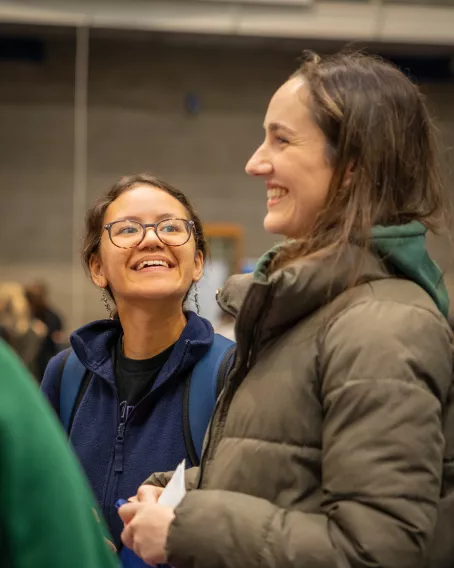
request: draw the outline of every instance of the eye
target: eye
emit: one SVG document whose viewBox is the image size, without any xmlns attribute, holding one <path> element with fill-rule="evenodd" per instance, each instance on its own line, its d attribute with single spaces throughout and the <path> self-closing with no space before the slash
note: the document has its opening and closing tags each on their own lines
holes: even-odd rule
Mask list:
<svg viewBox="0 0 454 568">
<path fill-rule="evenodd" d="M 135 235 L 137 234 L 142 230 L 140 225 L 130 221 L 119 221 L 121 222 L 116 222 L 112 224 L 111 232 L 113 236 L 122 236 Z"/>
<path fill-rule="evenodd" d="M 176 220 L 172 220 L 170 221 L 166 221 L 160 224 L 159 227 L 159 231 L 167 233 L 180 232 L 184 231 L 184 223 L 180 221 Z"/>
<path fill-rule="evenodd" d="M 285 145 L 289 143 L 289 141 L 285 138 L 280 136 L 276 136 L 276 140 L 279 145 Z"/>
<path fill-rule="evenodd" d="M 133 226 L 123 226 L 119 228 L 118 233 L 119 234 L 135 234 L 138 232 L 138 228 Z"/>
</svg>

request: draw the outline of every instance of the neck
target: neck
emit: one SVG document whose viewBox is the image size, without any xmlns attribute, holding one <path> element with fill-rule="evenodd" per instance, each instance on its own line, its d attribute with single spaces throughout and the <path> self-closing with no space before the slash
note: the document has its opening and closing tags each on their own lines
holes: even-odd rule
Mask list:
<svg viewBox="0 0 454 568">
<path fill-rule="evenodd" d="M 125 357 L 139 360 L 151 358 L 165 350 L 178 340 L 187 322 L 181 306 L 171 309 L 164 307 L 162 303 L 155 306 L 142 307 L 134 306 L 118 306 L 119 315 L 123 330 L 123 353 Z"/>
</svg>

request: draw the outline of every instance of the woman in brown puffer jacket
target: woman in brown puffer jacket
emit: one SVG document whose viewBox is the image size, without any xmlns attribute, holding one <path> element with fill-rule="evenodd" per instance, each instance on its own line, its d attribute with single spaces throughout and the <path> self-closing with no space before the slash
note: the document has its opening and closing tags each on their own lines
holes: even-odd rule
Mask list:
<svg viewBox="0 0 454 568">
<path fill-rule="evenodd" d="M 237 355 L 235 365 L 217 406 L 206 442 L 201 467 L 188 473 L 188 494 L 175 509 L 155 504 L 159 489 L 148 487 L 139 491 L 139 501 L 119 509 L 125 525 L 122 539 L 149 563 L 168 562 L 176 568 L 415 568 L 427 566 L 449 566 L 450 538 L 443 539 L 443 522 L 434 546 L 437 515 L 449 500 L 454 478 L 453 463 L 452 334 L 447 322 L 448 302 L 441 272 L 425 250 L 426 229 L 434 229 L 441 209 L 441 185 L 431 122 L 419 91 L 400 71 L 379 59 L 357 54 L 320 57 L 309 53 L 304 64 L 272 97 L 265 118 L 265 139 L 248 163 L 246 172 L 265 180 L 268 198 L 264 229 L 292 239 L 263 256 L 253 275 L 232 277 L 217 298 L 222 309 L 236 316 Z M 165 487 L 169 474 L 154 474 L 147 483 Z"/>
</svg>

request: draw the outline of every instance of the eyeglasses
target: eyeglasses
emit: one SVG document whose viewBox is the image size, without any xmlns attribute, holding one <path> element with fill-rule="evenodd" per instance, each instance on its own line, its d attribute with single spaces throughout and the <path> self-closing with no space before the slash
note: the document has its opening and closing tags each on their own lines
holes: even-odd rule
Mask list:
<svg viewBox="0 0 454 568">
<path fill-rule="evenodd" d="M 127 220 L 121 220 L 106 224 L 103 228 L 108 231 L 110 240 L 116 247 L 125 249 L 132 248 L 139 245 L 144 239 L 148 228 L 153 228 L 159 240 L 165 245 L 174 247 L 183 245 L 189 241 L 192 232 L 195 228 L 194 221 L 183 219 L 165 219 L 157 223 L 143 224 L 137 221 Z"/>
</svg>

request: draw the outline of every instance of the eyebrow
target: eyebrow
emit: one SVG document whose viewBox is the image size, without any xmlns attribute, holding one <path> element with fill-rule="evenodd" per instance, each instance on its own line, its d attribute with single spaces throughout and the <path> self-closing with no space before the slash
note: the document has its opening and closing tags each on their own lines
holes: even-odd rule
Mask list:
<svg viewBox="0 0 454 568">
<path fill-rule="evenodd" d="M 274 133 L 277 131 L 285 131 L 290 134 L 295 135 L 296 133 L 294 130 L 288 127 L 283 124 L 275 122 L 271 122 L 273 123 L 268 124 L 268 126 L 264 125 L 264 128 L 269 130 L 270 132 Z"/>
<path fill-rule="evenodd" d="M 165 213 L 158 215 L 155 217 L 155 221 L 158 222 L 165 219 L 185 218 L 175 214 L 176 213 Z M 134 215 L 128 215 L 114 220 L 117 221 L 136 221 L 140 223 L 143 223 L 142 218 Z"/>
</svg>

